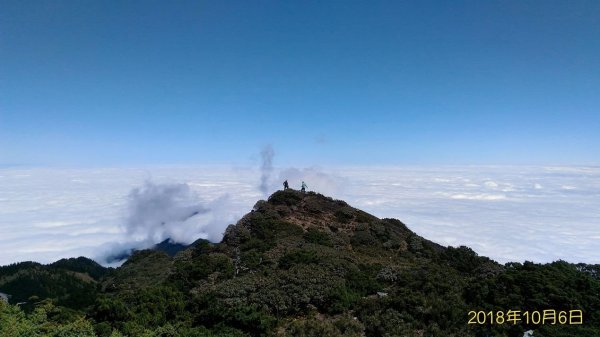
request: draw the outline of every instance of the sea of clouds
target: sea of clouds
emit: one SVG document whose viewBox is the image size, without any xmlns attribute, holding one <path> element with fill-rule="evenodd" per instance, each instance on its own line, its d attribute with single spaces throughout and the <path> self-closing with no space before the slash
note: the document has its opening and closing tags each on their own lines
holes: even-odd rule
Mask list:
<svg viewBox="0 0 600 337">
<path fill-rule="evenodd" d="M 233 223 L 250 210 L 255 203 L 280 187 L 283 180 L 287 178 L 292 188 L 298 189 L 302 180 L 313 190 L 348 202 L 379 217 L 399 218 L 418 234 L 443 245 L 467 245 L 481 255 L 488 256 L 500 262 L 521 261 L 549 262 L 560 259 L 572 262 L 600 263 L 600 168 L 566 166 L 546 167 L 468 166 L 423 167 L 346 167 L 324 168 L 277 168 L 272 165 L 272 150 L 263 152 L 263 166 L 258 169 L 215 166 L 88 169 L 26 168 L 0 168 L 0 265 L 29 260 L 47 263 L 64 257 L 89 256 L 106 265 L 107 257 L 132 248 L 145 248 L 168 238 L 181 243 L 190 243 L 199 238 L 219 241 L 227 225 Z"/>
</svg>

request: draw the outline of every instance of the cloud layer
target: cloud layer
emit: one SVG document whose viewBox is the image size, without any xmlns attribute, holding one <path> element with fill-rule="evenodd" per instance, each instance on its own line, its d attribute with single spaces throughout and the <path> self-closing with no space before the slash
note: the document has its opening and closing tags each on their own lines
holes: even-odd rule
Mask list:
<svg viewBox="0 0 600 337">
<path fill-rule="evenodd" d="M 26 260 L 49 262 L 60 258 L 83 255 L 98 258 L 111 249 L 137 243 L 157 242 L 168 237 L 187 244 L 200 237 L 216 241 L 220 239 L 225 228 L 251 209 L 257 200 L 279 188 L 282 181 L 287 178 L 292 188 L 298 188 L 303 179 L 312 190 L 344 200 L 379 217 L 393 217 L 401 220 L 420 235 L 444 245 L 468 245 L 480 253 L 502 262 L 530 260 L 544 262 L 562 259 L 574 262 L 600 263 L 600 168 L 594 167 L 344 167 L 326 169 L 310 168 L 270 168 L 268 179 L 263 179 L 265 170 L 222 167 L 153 167 L 137 169 L 0 169 L 0 265 Z"/>
</svg>

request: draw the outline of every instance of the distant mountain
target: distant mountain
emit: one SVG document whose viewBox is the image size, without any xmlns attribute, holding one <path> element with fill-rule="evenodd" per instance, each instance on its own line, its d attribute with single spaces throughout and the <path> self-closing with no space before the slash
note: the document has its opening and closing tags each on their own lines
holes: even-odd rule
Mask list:
<svg viewBox="0 0 600 337">
<path fill-rule="evenodd" d="M 598 277 L 599 265 L 571 264 L 560 261 L 543 265 L 529 262 L 501 264 L 480 256 L 467 247 L 443 247 L 416 234 L 399 220 L 379 218 L 350 206 L 346 202 L 315 194 L 288 190 L 274 193 L 268 200 L 257 202 L 252 211 L 226 230 L 222 243 L 200 240 L 186 248 L 163 241 L 156 249 L 135 251 L 122 266 L 103 273 L 87 260 L 64 261 L 58 264 L 64 275 L 102 275 L 93 279 L 95 302 L 84 309 L 97 336 L 110 336 L 118 331 L 127 336 L 363 336 L 373 337 L 396 336 L 474 336 L 521 336 L 531 328 L 536 336 L 600 336 L 600 281 Z M 520 321 L 508 324 L 468 324 L 470 312 L 544 311 L 550 309 L 558 311 L 583 310 L 582 325 L 537 324 Z M 2 280 L 12 280 L 25 270 L 44 270 L 52 267 L 26 263 L 21 266 L 0 267 L 0 292 L 11 293 L 2 289 Z M 81 306 L 57 301 L 59 305 L 80 310 Z M 27 274 L 34 280 L 45 274 L 36 272 Z"/>
<path fill-rule="evenodd" d="M 166 239 L 155 246 L 151 249 L 158 251 L 161 251 L 166 253 L 170 256 L 174 256 L 179 252 L 189 247 L 191 245 L 185 245 L 178 243 L 174 242 L 170 239 Z"/>
<path fill-rule="evenodd" d="M 170 256 L 175 256 L 179 252 L 194 245 L 195 242 L 189 245 L 185 245 L 180 243 L 175 242 L 170 238 L 163 241 L 148 249 L 151 250 L 166 252 L 165 253 Z M 140 250 L 132 249 L 128 249 L 107 257 L 105 262 L 110 263 L 122 261 L 127 259 L 135 252 Z"/>
<path fill-rule="evenodd" d="M 92 260 L 82 257 L 78 258 L 64 259 L 48 265 L 30 262 L 26 262 L 0 267 L 0 292 L 10 295 L 10 303 L 21 303 L 26 307 L 32 306 L 37 301 L 47 298 L 53 299 L 57 304 L 75 309 L 84 309 L 93 304 L 97 295 L 96 291 L 98 281 L 110 271 Z"/>
</svg>

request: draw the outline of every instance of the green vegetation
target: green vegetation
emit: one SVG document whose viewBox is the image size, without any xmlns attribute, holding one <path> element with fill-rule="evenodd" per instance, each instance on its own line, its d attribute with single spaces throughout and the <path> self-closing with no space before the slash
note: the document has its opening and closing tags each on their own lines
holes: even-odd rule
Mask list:
<svg viewBox="0 0 600 337">
<path fill-rule="evenodd" d="M 77 310 L 81 310 L 93 304 L 97 296 L 97 281 L 109 271 L 90 259 L 81 257 L 76 259 L 64 259 L 46 266 L 36 263 L 26 262 L 0 267 L 0 292 L 11 294 L 11 303 L 22 303 L 22 307 L 27 311 L 33 310 L 34 304 L 41 299 L 52 299 L 57 305 Z"/>
<path fill-rule="evenodd" d="M 262 201 L 236 225 L 228 228 L 221 243 L 213 244 L 202 240 L 173 257 L 159 251 L 142 251 L 134 253 L 124 265 L 114 270 L 103 268 L 84 258 L 63 260 L 46 267 L 32 262 L 0 267 L 0 291 L 13 295 L 10 305 L 0 303 L 0 336 L 97 336 L 102 337 L 133 336 L 303 336 L 367 336 L 371 337 L 398 336 L 522 336 L 524 331 L 534 329 L 534 336 L 600 336 L 600 269 L 598 265 L 572 264 L 561 261 L 543 265 L 528 262 L 501 265 L 465 247 L 442 247 L 411 232 L 402 222 L 392 219 L 379 219 L 339 201 L 310 192 L 305 194 L 290 190 L 275 193 L 267 202 Z M 494 311 L 517 310 L 584 310 L 583 324 L 575 326 L 519 324 L 489 325 L 468 325 L 468 311 Z M 23 299 L 29 303 L 22 306 L 13 305 Z"/>
</svg>

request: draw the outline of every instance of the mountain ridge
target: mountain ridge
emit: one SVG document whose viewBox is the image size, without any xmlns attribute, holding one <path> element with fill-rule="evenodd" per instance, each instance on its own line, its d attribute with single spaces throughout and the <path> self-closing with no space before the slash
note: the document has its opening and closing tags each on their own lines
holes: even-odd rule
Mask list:
<svg viewBox="0 0 600 337">
<path fill-rule="evenodd" d="M 465 247 L 443 247 L 416 234 L 399 220 L 378 218 L 346 203 L 317 193 L 288 190 L 275 192 L 266 200 L 258 201 L 251 211 L 234 224 L 227 227 L 221 242 L 215 244 L 202 239 L 172 256 L 157 250 L 137 250 L 120 268 L 110 269 L 95 280 L 94 298 L 84 307 L 70 307 L 62 293 L 47 298 L 57 306 L 85 313 L 97 336 L 109 336 L 116 331 L 127 336 L 163 336 L 164 331 L 171 331 L 169 336 L 393 336 L 522 336 L 524 331 L 533 329 L 536 336 L 600 336 L 600 281 L 597 277 L 599 265 L 570 264 L 560 261 L 544 265 L 527 262 L 502 265 Z M 582 309 L 585 317 L 583 326 L 556 326 L 519 323 L 515 325 L 467 325 L 467 313 L 471 310 L 493 311 L 514 309 L 541 310 L 549 308 L 560 310 Z M 85 260 L 80 267 L 73 259 L 78 272 L 93 270 Z M 58 266 L 68 269 L 69 263 L 61 262 Z"/>
</svg>

